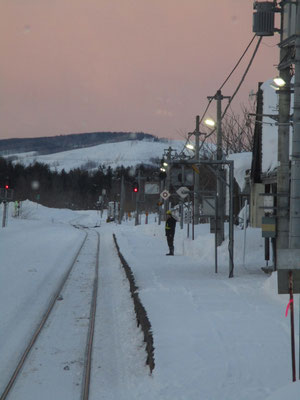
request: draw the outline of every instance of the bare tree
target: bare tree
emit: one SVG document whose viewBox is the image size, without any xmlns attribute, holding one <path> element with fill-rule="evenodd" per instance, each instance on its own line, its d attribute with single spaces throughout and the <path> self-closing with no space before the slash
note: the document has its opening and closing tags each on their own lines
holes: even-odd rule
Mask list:
<svg viewBox="0 0 300 400">
<path fill-rule="evenodd" d="M 223 150 L 226 155 L 231 153 L 235 153 L 248 152 L 252 151 L 253 144 L 254 130 L 255 120 L 249 117 L 249 113 L 254 113 L 255 105 L 253 102 L 249 104 L 249 108 L 241 104 L 241 112 L 242 113 L 238 114 L 231 110 L 231 114 L 227 113 L 223 119 L 222 123 L 223 141 Z"/>
<path fill-rule="evenodd" d="M 256 106 L 255 101 L 250 100 L 247 107 L 242 104 L 240 113 L 233 111 L 231 106 L 222 120 L 222 128 L 223 150 L 224 154 L 227 155 L 232 153 L 251 152 L 252 150 L 254 133 L 255 119 L 250 117 L 249 114 L 253 113 L 254 115 Z M 206 136 L 207 140 L 215 144 L 216 144 L 216 129 L 215 129 Z"/>
</svg>

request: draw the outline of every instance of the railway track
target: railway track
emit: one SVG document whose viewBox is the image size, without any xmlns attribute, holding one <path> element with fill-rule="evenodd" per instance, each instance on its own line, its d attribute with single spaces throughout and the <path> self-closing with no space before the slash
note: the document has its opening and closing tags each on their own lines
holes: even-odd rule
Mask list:
<svg viewBox="0 0 300 400">
<path fill-rule="evenodd" d="M 86 234 L 81 246 L 58 286 L 43 315 L 18 362 L 8 382 L 1 395 L 0 400 L 25 398 L 27 387 L 32 391 L 32 373 L 24 373 L 32 353 L 36 353 L 34 359 L 39 360 L 39 353 L 43 353 L 43 345 L 46 348 L 45 352 L 49 353 L 48 344 L 42 345 L 49 336 L 55 335 L 56 340 L 55 349 L 45 363 L 39 361 L 39 367 L 28 369 L 35 370 L 43 367 L 50 369 L 49 376 L 54 379 L 49 385 L 59 385 L 63 381 L 64 390 L 76 390 L 76 397 L 71 393 L 72 398 L 88 400 L 90 383 L 92 351 L 97 301 L 98 275 L 100 244 L 100 234 L 94 230 L 85 230 Z M 76 365 L 76 373 L 72 376 L 62 376 L 62 357 L 76 356 L 69 365 Z M 30 398 L 41 398 L 42 393 L 37 393 L 35 397 L 32 393 Z M 70 366 L 65 362 L 64 371 L 70 370 Z M 74 342 L 74 348 L 69 344 L 71 335 Z M 87 338 L 84 342 L 81 337 Z"/>
</svg>

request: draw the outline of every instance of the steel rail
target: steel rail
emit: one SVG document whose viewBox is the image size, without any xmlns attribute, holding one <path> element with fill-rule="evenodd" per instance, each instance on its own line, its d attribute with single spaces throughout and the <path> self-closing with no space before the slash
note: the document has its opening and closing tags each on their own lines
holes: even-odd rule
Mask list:
<svg viewBox="0 0 300 400">
<path fill-rule="evenodd" d="M 53 297 L 50 301 L 45 312 L 34 333 L 30 341 L 20 359 L 6 387 L 1 395 L 0 400 L 5 400 L 10 391 L 14 384 L 22 368 L 29 353 L 37 339 L 49 316 L 63 288 L 70 274 L 81 251 L 86 241 L 88 235 L 86 232 L 86 235 L 70 266 L 59 285 L 58 289 L 55 293 Z"/>
<path fill-rule="evenodd" d="M 99 263 L 100 241 L 100 235 L 98 231 L 96 231 L 98 237 L 96 258 L 95 271 L 95 276 L 93 286 L 93 291 L 91 305 L 90 310 L 89 327 L 87 339 L 87 344 L 85 360 L 85 366 L 83 379 L 82 392 L 82 400 L 88 400 L 89 398 L 90 381 L 91 373 L 92 357 L 93 343 L 95 324 L 96 313 L 97 303 L 98 285 L 99 275 Z"/>
</svg>

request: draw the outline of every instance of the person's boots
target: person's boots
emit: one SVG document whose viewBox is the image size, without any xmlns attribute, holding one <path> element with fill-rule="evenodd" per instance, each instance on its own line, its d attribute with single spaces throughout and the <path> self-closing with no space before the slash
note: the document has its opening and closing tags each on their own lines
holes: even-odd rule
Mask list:
<svg viewBox="0 0 300 400">
<path fill-rule="evenodd" d="M 169 253 L 165 254 L 168 256 L 173 256 L 174 254 L 174 247 L 170 247 Z"/>
<path fill-rule="evenodd" d="M 169 246 L 169 253 L 165 254 L 168 256 L 173 255 L 172 252 L 172 250 Z"/>
</svg>

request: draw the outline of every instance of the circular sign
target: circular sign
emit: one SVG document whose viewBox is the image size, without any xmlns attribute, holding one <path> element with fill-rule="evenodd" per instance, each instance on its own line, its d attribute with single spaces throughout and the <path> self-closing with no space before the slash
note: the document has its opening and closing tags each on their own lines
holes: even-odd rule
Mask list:
<svg viewBox="0 0 300 400">
<path fill-rule="evenodd" d="M 159 195 L 165 200 L 167 200 L 169 198 L 170 194 L 167 190 L 165 190 Z"/>
</svg>

